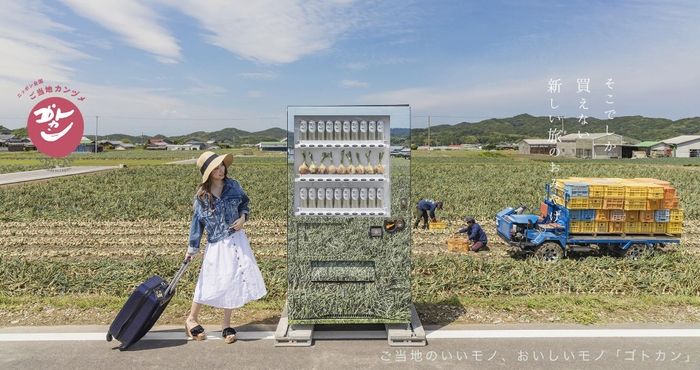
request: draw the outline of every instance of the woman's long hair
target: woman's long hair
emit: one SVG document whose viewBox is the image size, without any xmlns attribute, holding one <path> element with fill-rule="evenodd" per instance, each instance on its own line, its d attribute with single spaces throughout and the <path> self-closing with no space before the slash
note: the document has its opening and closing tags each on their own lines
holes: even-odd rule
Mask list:
<svg viewBox="0 0 700 370">
<path fill-rule="evenodd" d="M 208 200 L 211 213 L 214 210 L 213 205 L 213 196 L 211 192 L 211 172 L 210 177 L 204 182 L 199 185 L 198 190 L 196 197 L 200 202 L 204 207 L 205 196 Z M 224 182 L 227 177 L 227 169 L 225 166 L 224 173 Z"/>
</svg>

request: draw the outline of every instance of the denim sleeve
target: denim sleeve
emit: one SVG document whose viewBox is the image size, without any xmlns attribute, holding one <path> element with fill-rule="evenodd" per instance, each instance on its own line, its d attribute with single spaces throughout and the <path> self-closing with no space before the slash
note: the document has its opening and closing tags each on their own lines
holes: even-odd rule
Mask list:
<svg viewBox="0 0 700 370">
<path fill-rule="evenodd" d="M 193 208 L 193 215 L 190 227 L 189 236 L 189 246 L 187 252 L 191 254 L 195 254 L 199 253 L 200 249 L 200 243 L 203 233 L 204 227 L 201 220 L 199 219 L 199 215 L 201 211 L 201 206 L 199 201 L 195 198 Z"/>
<path fill-rule="evenodd" d="M 241 196 L 241 202 L 239 205 L 238 209 L 239 215 L 241 214 L 245 214 L 246 218 L 245 220 L 248 221 L 249 219 L 250 210 L 248 205 L 250 200 L 248 196 L 245 193 L 239 183 L 239 187 L 242 195 Z"/>
<path fill-rule="evenodd" d="M 467 232 L 469 228 L 467 227 L 468 228 L 464 228 L 458 231 L 459 233 L 463 233 Z"/>
<path fill-rule="evenodd" d="M 434 218 L 435 218 L 435 209 L 437 208 L 437 204 L 435 203 L 430 206 L 430 215 L 431 219 Z"/>
</svg>

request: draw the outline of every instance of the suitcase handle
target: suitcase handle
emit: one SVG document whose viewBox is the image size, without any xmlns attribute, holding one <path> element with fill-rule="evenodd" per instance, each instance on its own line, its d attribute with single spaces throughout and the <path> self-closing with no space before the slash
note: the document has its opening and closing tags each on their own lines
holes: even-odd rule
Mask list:
<svg viewBox="0 0 700 370">
<path fill-rule="evenodd" d="M 177 284 L 180 279 L 184 274 L 190 262 L 190 260 L 186 258 L 183 264 L 173 278 L 169 284 L 168 287 L 164 293 L 164 296 L 167 297 L 171 294 L 172 294 Z"/>
</svg>

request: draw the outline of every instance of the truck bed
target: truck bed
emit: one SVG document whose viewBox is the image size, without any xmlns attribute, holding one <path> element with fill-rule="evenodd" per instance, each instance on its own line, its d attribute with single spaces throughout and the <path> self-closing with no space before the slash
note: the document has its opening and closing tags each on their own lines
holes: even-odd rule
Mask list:
<svg viewBox="0 0 700 370">
<path fill-rule="evenodd" d="M 618 235 L 600 235 L 570 234 L 568 239 L 568 243 L 575 244 L 586 244 L 609 243 L 619 243 L 625 241 L 633 241 L 659 243 L 680 243 L 681 236 L 667 235 L 624 235 L 626 236 Z"/>
</svg>

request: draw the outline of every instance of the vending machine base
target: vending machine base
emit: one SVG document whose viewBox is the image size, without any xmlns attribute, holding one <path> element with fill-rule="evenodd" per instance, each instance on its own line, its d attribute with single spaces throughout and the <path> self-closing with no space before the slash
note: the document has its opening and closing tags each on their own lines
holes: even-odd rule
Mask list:
<svg viewBox="0 0 700 370">
<path fill-rule="evenodd" d="M 386 336 L 389 346 L 396 347 L 415 347 L 427 345 L 426 335 L 419 317 L 413 304 L 411 304 L 411 323 L 396 323 L 384 324 Z M 275 347 L 307 347 L 313 345 L 315 324 L 300 324 L 292 325 L 288 324 L 287 308 L 286 303 L 275 333 Z M 358 337 L 350 334 L 352 332 L 345 331 L 332 333 L 331 338 L 335 340 L 343 340 L 358 339 Z"/>
</svg>

